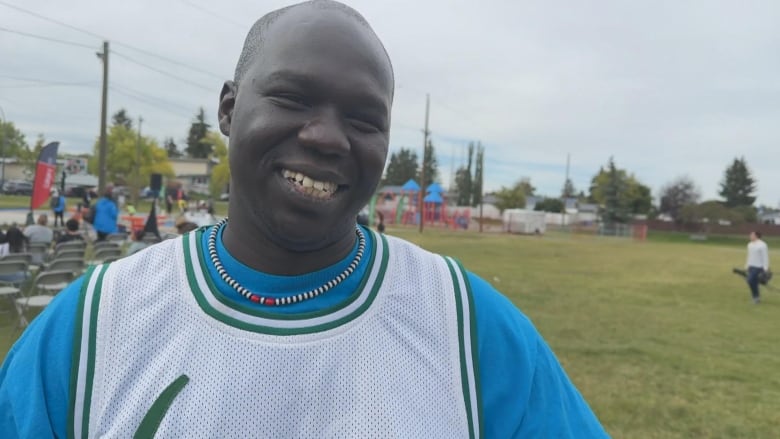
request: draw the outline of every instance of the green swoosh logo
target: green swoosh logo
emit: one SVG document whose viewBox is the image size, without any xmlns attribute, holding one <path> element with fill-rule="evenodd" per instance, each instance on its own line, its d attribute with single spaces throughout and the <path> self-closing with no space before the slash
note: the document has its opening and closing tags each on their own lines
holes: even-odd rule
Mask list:
<svg viewBox="0 0 780 439">
<path fill-rule="evenodd" d="M 152 405 L 147 413 L 142 420 L 134 435 L 134 439 L 149 439 L 154 437 L 162 421 L 171 405 L 176 397 L 187 384 L 190 379 L 185 375 L 181 375 L 164 389 Z"/>
</svg>

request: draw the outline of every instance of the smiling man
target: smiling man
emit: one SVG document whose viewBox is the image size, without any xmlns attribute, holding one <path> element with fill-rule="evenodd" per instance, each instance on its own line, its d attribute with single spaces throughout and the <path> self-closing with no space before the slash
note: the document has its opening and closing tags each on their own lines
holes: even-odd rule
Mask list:
<svg viewBox="0 0 780 439">
<path fill-rule="evenodd" d="M 314 1 L 276 11 L 260 19 L 250 31 L 233 80 L 225 83 L 220 96 L 219 125 L 230 140 L 231 191 L 229 218 L 109 264 L 98 266 L 60 293 L 10 351 L 0 372 L 0 432 L 2 437 L 247 437 L 294 438 L 388 437 L 411 438 L 606 437 L 606 433 L 529 320 L 493 288 L 453 260 L 430 253 L 399 239 L 381 236 L 355 224 L 356 214 L 372 195 L 381 176 L 387 152 L 393 89 L 393 69 L 382 44 L 363 18 L 351 8 L 331 1 Z"/>
</svg>

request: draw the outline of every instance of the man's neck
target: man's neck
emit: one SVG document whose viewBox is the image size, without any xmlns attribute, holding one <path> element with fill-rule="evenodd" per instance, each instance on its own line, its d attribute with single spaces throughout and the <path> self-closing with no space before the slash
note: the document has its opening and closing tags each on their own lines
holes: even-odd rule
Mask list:
<svg viewBox="0 0 780 439">
<path fill-rule="evenodd" d="M 354 233 L 348 235 L 325 247 L 312 251 L 299 252 L 287 249 L 269 240 L 261 233 L 242 233 L 228 223 L 223 231 L 222 242 L 229 253 L 240 262 L 254 269 L 268 274 L 281 275 L 298 275 L 316 271 L 334 264 L 348 256 L 354 245 L 356 237 Z"/>
</svg>

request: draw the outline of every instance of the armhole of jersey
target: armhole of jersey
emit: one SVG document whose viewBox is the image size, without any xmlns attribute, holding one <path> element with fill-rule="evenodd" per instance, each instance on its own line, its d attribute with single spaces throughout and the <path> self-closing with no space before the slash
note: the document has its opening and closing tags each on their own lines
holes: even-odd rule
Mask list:
<svg viewBox="0 0 780 439">
<path fill-rule="evenodd" d="M 89 408 L 91 400 L 92 382 L 94 372 L 96 325 L 100 294 L 100 287 L 108 264 L 89 267 L 84 279 L 80 293 L 76 312 L 71 369 L 67 437 L 73 439 L 88 437 Z"/>
<path fill-rule="evenodd" d="M 462 385 L 468 420 L 469 432 L 469 437 L 477 439 L 483 436 L 481 392 L 479 384 L 479 368 L 476 326 L 476 315 L 474 309 L 473 295 L 466 271 L 459 262 L 452 258 L 445 257 L 446 262 L 453 282 L 458 325 Z"/>
</svg>

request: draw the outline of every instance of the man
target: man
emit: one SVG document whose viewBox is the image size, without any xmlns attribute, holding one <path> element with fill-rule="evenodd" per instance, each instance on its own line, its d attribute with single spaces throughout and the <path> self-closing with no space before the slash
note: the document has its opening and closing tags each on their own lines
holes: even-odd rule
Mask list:
<svg viewBox="0 0 780 439">
<path fill-rule="evenodd" d="M 51 207 L 54 213 L 54 227 L 56 228 L 58 225 L 58 218 L 59 220 L 59 224 L 61 227 L 65 225 L 64 222 L 64 214 L 66 203 L 64 195 L 60 194 L 56 189 L 53 189 L 51 193 Z"/>
<path fill-rule="evenodd" d="M 48 227 L 48 218 L 46 214 L 42 214 L 38 216 L 37 223 L 25 227 L 23 233 L 29 243 L 43 243 L 47 245 L 51 245 L 54 235 L 52 229 Z"/>
<path fill-rule="evenodd" d="M 79 230 L 80 225 L 78 220 L 72 218 L 65 222 L 65 232 L 57 239 L 57 244 L 77 240 L 85 240 Z"/>
<path fill-rule="evenodd" d="M 96 203 L 94 209 L 94 218 L 92 218 L 92 223 L 97 235 L 97 241 L 104 241 L 108 235 L 118 232 L 117 226 L 119 210 L 116 203 L 112 197 L 113 190 L 110 186 L 105 191 L 102 197 Z"/>
<path fill-rule="evenodd" d="M 229 219 L 153 246 L 143 252 L 97 268 L 59 294 L 8 355 L 0 377 L 0 424 L 16 434 L 128 437 L 354 437 L 450 438 L 471 437 L 605 437 L 604 431 L 532 324 L 489 284 L 449 260 L 392 237 L 384 237 L 355 224 L 358 211 L 368 202 L 381 177 L 387 153 L 394 78 L 389 58 L 377 37 L 359 13 L 337 2 L 315 1 L 275 11 L 261 18 L 249 32 L 233 81 L 224 83 L 218 112 L 220 130 L 230 138 L 231 193 Z"/>
<path fill-rule="evenodd" d="M 745 266 L 747 271 L 747 282 L 749 286 L 754 304 L 760 304 L 760 299 L 759 284 L 761 276 L 769 271 L 769 265 L 768 246 L 761 238 L 761 232 L 757 231 L 752 231 L 749 236 L 750 241 L 747 246 L 747 257 Z"/>
</svg>

